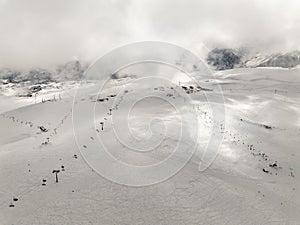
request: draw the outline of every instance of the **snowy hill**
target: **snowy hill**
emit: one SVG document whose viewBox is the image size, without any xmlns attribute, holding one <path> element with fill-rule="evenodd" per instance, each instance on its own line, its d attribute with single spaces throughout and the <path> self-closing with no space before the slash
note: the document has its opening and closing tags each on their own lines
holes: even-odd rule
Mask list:
<svg viewBox="0 0 300 225">
<path fill-rule="evenodd" d="M 86 64 L 82 65 L 79 61 L 71 61 L 57 66 L 56 70 L 50 70 L 38 68 L 32 69 L 28 71 L 18 71 L 10 69 L 0 69 L 0 95 L 10 96 L 27 97 L 35 97 L 36 94 L 41 94 L 44 92 L 48 92 L 53 89 L 62 89 L 70 83 L 75 82 L 79 82 L 84 72 L 87 68 Z"/>
<path fill-rule="evenodd" d="M 24 72 L 15 71 L 8 69 L 2 69 L 0 72 L 0 78 L 5 81 L 3 82 L 12 83 L 24 83 L 26 82 L 34 84 L 38 84 L 43 83 L 52 82 L 54 81 L 52 73 L 50 71 L 43 69 L 38 68 L 36 69 L 32 69 L 28 71 Z"/>
<path fill-rule="evenodd" d="M 16 83 L 22 83 L 27 82 L 33 84 L 39 84 L 56 81 L 74 80 L 79 80 L 82 76 L 87 67 L 86 63 L 83 65 L 77 60 L 75 61 L 71 61 L 64 64 L 58 65 L 57 68 L 53 70 L 38 68 L 31 69 L 27 71 L 18 71 L 13 69 L 5 68 L 0 70 L 0 78 L 1 82 Z"/>
<path fill-rule="evenodd" d="M 251 67 L 249 68 L 264 67 L 292 68 L 296 67 L 300 65 L 300 51 L 295 51 L 286 53 L 266 54 L 258 53 L 254 55 L 251 54 L 239 49 L 222 49 L 216 48 L 209 52 L 207 58 L 208 64 L 212 66 L 216 70 L 224 70 L 236 68 Z"/>
<path fill-rule="evenodd" d="M 151 132 L 158 138 L 165 133 L 161 123 L 169 128 L 164 144 L 157 147 L 156 151 L 148 153 L 132 153 L 116 139 L 112 118 L 123 121 L 124 112 L 129 103 L 147 93 L 153 93 L 169 100 L 186 113 L 186 104 L 180 96 L 174 96 L 174 90 L 187 90 L 188 95 L 193 96 L 194 101 L 192 106 L 197 112 L 202 137 L 199 141 L 199 148 L 189 163 L 174 176 L 163 182 L 152 186 L 135 188 L 117 184 L 100 176 L 87 165 L 74 141 L 72 119 L 73 96 L 76 90 L 76 83 L 66 83 L 70 87 L 49 91 L 45 90 L 44 97 L 38 97 L 37 105 L 28 97 L 22 98 L 23 108 L 16 104 L 14 109 L 6 104 L 13 104 L 18 100 L 2 96 L 0 125 L 0 224 L 145 224 L 189 224 L 299 224 L 300 219 L 299 178 L 300 112 L 299 69 L 288 70 L 242 68 L 217 72 L 217 78 L 204 78 L 199 81 L 203 87 L 198 89 L 183 81 L 180 85 L 134 85 L 134 77 L 111 80 L 99 99 L 96 81 L 82 83 L 79 99 L 76 104 L 81 105 L 82 115 L 88 115 L 87 109 L 96 103 L 99 108 L 95 115 L 96 126 L 89 126 L 83 117 L 77 135 L 84 144 L 85 151 L 89 152 L 99 138 L 105 142 L 112 155 L 129 163 L 145 164 L 159 161 L 168 156 L 178 141 L 188 145 L 196 142 L 186 132 L 180 140 L 174 135 L 179 125 L 175 112 L 167 104 L 154 98 L 150 98 L 135 108 L 134 115 L 129 121 L 132 126 L 131 131 L 143 139 L 150 134 L 145 122 L 156 116 L 161 119 L 151 121 Z M 223 134 L 224 138 L 217 158 L 209 168 L 201 173 L 198 169 L 212 127 L 217 127 L 214 135 Z M 224 121 L 217 120 L 211 113 L 211 106 L 219 112 L 221 93 L 217 91 L 217 84 L 221 85 L 225 102 L 226 111 Z M 52 170 L 60 170 L 58 184 Z M 137 139 L 130 139 L 132 145 L 144 144 Z M 103 132 L 100 127 L 100 121 L 105 121 Z M 212 100 L 209 107 L 205 96 Z M 42 100 L 46 95 L 50 96 L 47 102 Z M 94 89 L 93 95 L 84 95 Z M 114 94 L 121 94 L 122 98 L 118 99 Z M 115 103 L 113 110 L 111 116 L 109 110 Z"/>
<path fill-rule="evenodd" d="M 291 68 L 295 67 L 299 65 L 300 65 L 300 51 L 293 51 L 295 52 L 291 52 L 282 54 L 275 54 L 264 56 L 260 54 L 257 55 L 251 59 L 246 61 L 245 64 L 248 67 L 274 67 Z"/>
</svg>

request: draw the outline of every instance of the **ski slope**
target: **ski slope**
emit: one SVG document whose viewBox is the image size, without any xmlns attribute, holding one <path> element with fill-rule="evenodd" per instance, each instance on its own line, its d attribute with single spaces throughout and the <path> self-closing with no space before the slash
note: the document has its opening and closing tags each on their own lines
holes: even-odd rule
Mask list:
<svg viewBox="0 0 300 225">
<path fill-rule="evenodd" d="M 299 188 L 300 156 L 299 152 L 300 140 L 300 70 L 272 69 L 266 68 L 252 69 L 237 69 L 218 72 L 215 78 L 204 78 L 200 81 L 204 88 L 211 91 L 198 91 L 193 93 L 193 104 L 186 109 L 187 104 L 181 96 L 174 94 L 174 90 L 183 88 L 164 84 L 158 85 L 155 90 L 155 96 L 166 98 L 188 115 L 191 110 L 196 110 L 199 122 L 200 139 L 195 139 L 184 132 L 181 137 L 177 132 L 181 125 L 178 117 L 169 104 L 154 97 L 137 104 L 129 121 L 133 138 L 125 132 L 120 138 L 134 146 L 144 145 L 149 137 L 153 142 L 147 144 L 159 143 L 161 135 L 165 137 L 161 145 L 155 146 L 156 151 L 145 154 L 131 152 L 119 142 L 114 129 L 124 130 L 126 127 L 113 127 L 126 119 L 128 107 L 132 100 L 153 92 L 153 86 L 132 85 L 133 78 L 111 81 L 99 97 L 109 98 L 102 102 L 97 101 L 98 97 L 96 90 L 94 95 L 84 95 L 85 89 L 88 94 L 97 83 L 87 82 L 80 86 L 82 95 L 76 98 L 82 112 L 78 115 L 85 115 L 90 113 L 86 110 L 97 103 L 95 120 L 97 127 L 90 126 L 83 116 L 76 130 L 76 135 L 85 146 L 77 146 L 73 131 L 72 117 L 73 99 L 76 92 L 76 85 L 70 86 L 68 90 L 59 90 L 61 98 L 51 99 L 55 92 L 47 93 L 39 97 L 36 104 L 30 99 L 1 96 L 0 137 L 0 224 L 178 224 L 300 224 L 300 195 Z M 186 149 L 195 144 L 200 145 L 190 161 L 176 174 L 163 182 L 149 186 L 131 187 L 115 183 L 101 176 L 88 165 L 79 148 L 89 151 L 96 143 L 99 137 L 113 156 L 130 164 L 147 165 L 158 162 L 169 156 L 179 141 Z M 212 164 L 204 171 L 199 171 L 199 164 L 203 159 L 209 136 L 220 134 L 224 137 L 218 153 Z M 224 96 L 225 115 L 223 121 L 217 120 L 211 115 L 211 107 L 220 113 L 220 96 Z M 191 121 L 183 120 L 185 129 L 191 130 L 195 129 Z M 52 171 L 59 168 L 59 182 L 55 184 L 55 176 Z M 119 92 L 124 92 L 122 99 L 112 96 Z M 109 109 L 113 103 L 117 106 L 110 115 Z M 175 159 L 184 160 L 184 152 Z M 217 84 L 221 86 L 223 93 L 217 91 Z M 103 132 L 99 122 L 105 121 Z M 42 97 L 51 101 L 41 102 Z M 154 116 L 161 119 L 150 121 Z M 205 100 L 209 94 L 210 104 Z M 48 130 L 44 133 L 41 126 Z M 92 163 L 98 163 L 96 158 Z M 8 207 L 12 203 L 15 207 Z"/>
</svg>

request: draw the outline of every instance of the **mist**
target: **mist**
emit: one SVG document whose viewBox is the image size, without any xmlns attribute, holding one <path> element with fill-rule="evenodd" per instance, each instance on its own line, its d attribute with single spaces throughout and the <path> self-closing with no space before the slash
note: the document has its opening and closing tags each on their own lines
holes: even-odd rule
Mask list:
<svg viewBox="0 0 300 225">
<path fill-rule="evenodd" d="M 254 52 L 286 52 L 300 49 L 300 3 L 296 0 L 275 0 L 265 1 L 255 0 L 251 1 L 235 0 L 195 0 L 183 1 L 166 0 L 162 1 L 154 0 L 90 0 L 82 1 L 78 0 L 52 1 L 29 0 L 25 1 L 9 0 L 0 0 L 0 67 L 8 67 L 20 69 L 26 69 L 34 67 L 52 67 L 57 64 L 76 59 L 87 61 L 93 61 L 112 49 L 135 41 L 153 40 L 169 42 L 186 48 L 201 56 L 214 47 L 247 48 Z"/>
</svg>

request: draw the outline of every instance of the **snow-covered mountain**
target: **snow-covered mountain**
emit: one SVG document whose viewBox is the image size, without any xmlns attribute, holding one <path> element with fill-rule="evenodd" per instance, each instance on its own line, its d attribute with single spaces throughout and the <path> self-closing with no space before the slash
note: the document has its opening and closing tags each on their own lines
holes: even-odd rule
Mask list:
<svg viewBox="0 0 300 225">
<path fill-rule="evenodd" d="M 34 68 L 27 71 L 20 71 L 8 68 L 0 69 L 0 94 L 8 96 L 33 97 L 38 93 L 45 89 L 50 89 L 65 86 L 61 83 L 73 81 L 78 81 L 82 78 L 84 73 L 88 66 L 88 64 L 75 60 L 57 66 L 53 69 Z M 300 51 L 295 51 L 288 53 L 280 54 L 282 53 L 268 55 L 260 54 L 251 55 L 247 50 L 243 49 L 217 48 L 209 52 L 207 58 L 208 64 L 212 66 L 213 69 L 218 70 L 226 70 L 236 68 L 276 67 L 289 68 L 300 66 Z M 111 78 L 130 77 L 135 77 L 135 75 L 129 74 L 113 74 Z M 184 63 L 184 59 L 179 59 L 179 61 L 173 63 Z M 188 68 L 191 70 L 195 70 L 198 68 Z"/>
<path fill-rule="evenodd" d="M 31 69 L 27 71 L 20 71 L 12 69 L 4 68 L 6 69 L 0 69 L 0 94 L 8 96 L 31 97 L 45 89 L 61 88 L 64 86 L 62 83 L 75 81 L 79 81 L 87 67 L 87 64 L 84 64 L 78 61 L 71 61 L 64 64 L 59 65 L 54 69 L 47 69 L 37 68 Z"/>
<path fill-rule="evenodd" d="M 300 51 L 295 51 L 286 53 L 266 54 L 259 53 L 252 55 L 253 54 L 246 53 L 242 50 L 238 49 L 233 49 L 225 48 L 221 49 L 217 48 L 209 52 L 207 57 L 207 61 L 209 65 L 211 65 L 214 69 L 219 70 L 223 70 L 237 68 L 246 67 L 250 68 L 263 67 L 271 67 L 292 68 L 297 67 L 300 63 Z"/>
<path fill-rule="evenodd" d="M 295 67 L 299 65 L 300 65 L 300 51 L 295 51 L 291 52 L 285 53 L 280 53 L 268 55 L 257 54 L 253 57 L 252 58 L 245 61 L 244 63 L 246 67 L 274 67 L 291 68 Z"/>
<path fill-rule="evenodd" d="M 28 71 L 23 72 L 9 69 L 4 69 L 0 70 L 0 78 L 2 82 L 3 83 L 7 82 L 8 83 L 23 83 L 27 82 L 33 84 L 38 84 L 42 83 L 53 82 L 54 80 L 53 73 L 50 71 L 45 69 L 37 68 L 36 69 L 32 69 Z"/>
<path fill-rule="evenodd" d="M 34 84 L 38 84 L 57 81 L 66 80 L 79 80 L 82 76 L 84 72 L 88 65 L 82 65 L 82 63 L 78 61 L 71 61 L 64 64 L 59 65 L 53 70 L 49 69 L 37 68 L 31 69 L 27 71 L 20 71 L 8 68 L 0 69 L 0 77 L 1 81 L 5 83 L 5 81 L 11 83 L 21 83 L 28 82 Z"/>
</svg>

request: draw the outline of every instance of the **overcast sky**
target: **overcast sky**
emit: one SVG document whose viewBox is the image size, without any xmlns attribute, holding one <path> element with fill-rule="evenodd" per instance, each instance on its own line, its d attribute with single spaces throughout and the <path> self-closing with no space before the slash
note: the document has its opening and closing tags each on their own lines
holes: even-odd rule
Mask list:
<svg viewBox="0 0 300 225">
<path fill-rule="evenodd" d="M 0 0 L 0 67 L 26 68 L 31 67 L 47 67 L 73 59 L 94 60 L 111 49 L 134 41 L 153 40 L 167 41 L 187 48 L 199 54 L 206 48 L 210 49 L 216 46 L 225 47 L 238 47 L 242 46 L 250 48 L 256 51 L 269 51 L 273 52 L 295 50 L 300 50 L 300 0 L 294 0 L 146 0 L 23 0 Z"/>
</svg>

